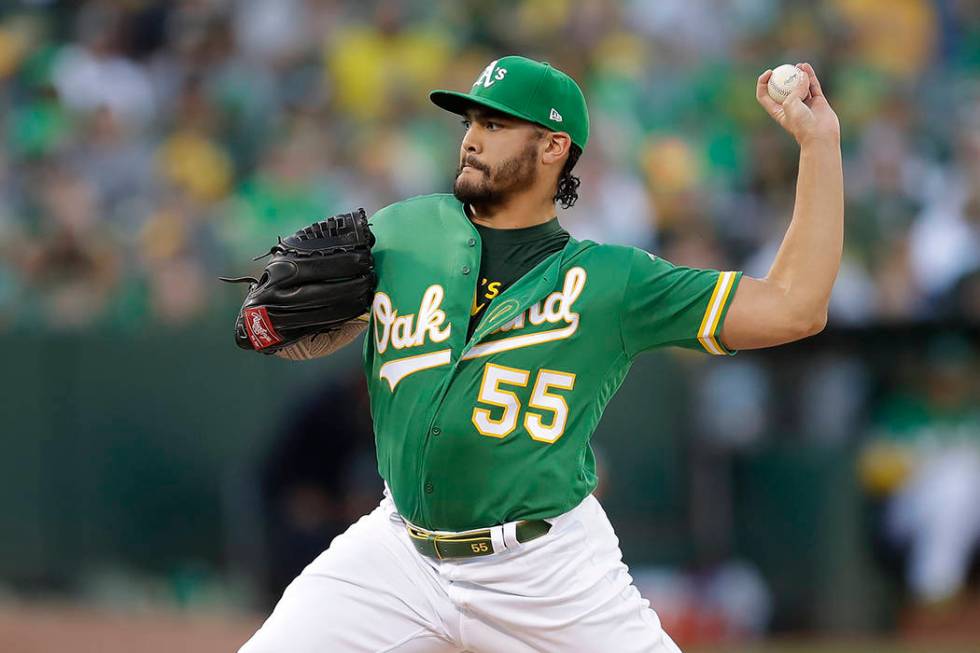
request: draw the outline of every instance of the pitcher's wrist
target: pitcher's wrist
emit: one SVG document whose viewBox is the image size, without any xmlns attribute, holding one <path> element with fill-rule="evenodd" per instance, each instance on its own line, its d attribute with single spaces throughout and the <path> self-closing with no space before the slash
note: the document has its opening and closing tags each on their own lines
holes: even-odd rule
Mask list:
<svg viewBox="0 0 980 653">
<path fill-rule="evenodd" d="M 822 148 L 831 149 L 840 147 L 840 137 L 839 133 L 833 132 L 821 132 L 817 133 L 809 133 L 796 138 L 801 148 L 814 149 L 820 149 Z"/>
</svg>

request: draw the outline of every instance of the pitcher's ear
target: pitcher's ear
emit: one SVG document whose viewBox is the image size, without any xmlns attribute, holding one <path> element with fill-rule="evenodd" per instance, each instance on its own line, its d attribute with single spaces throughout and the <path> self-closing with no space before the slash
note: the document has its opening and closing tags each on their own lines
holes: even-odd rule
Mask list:
<svg viewBox="0 0 980 653">
<path fill-rule="evenodd" d="M 568 133 L 564 132 L 549 132 L 546 137 L 547 139 L 547 144 L 544 150 L 542 158 L 545 163 L 553 163 L 561 161 L 565 158 L 571 147 L 572 143 L 571 139 Z"/>
</svg>

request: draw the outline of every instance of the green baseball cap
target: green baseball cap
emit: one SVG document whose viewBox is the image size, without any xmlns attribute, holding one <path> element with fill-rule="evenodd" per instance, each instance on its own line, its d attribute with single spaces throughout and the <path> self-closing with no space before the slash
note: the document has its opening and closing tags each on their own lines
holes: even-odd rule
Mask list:
<svg viewBox="0 0 980 653">
<path fill-rule="evenodd" d="M 429 97 L 437 106 L 463 116 L 474 104 L 487 107 L 515 117 L 535 123 L 553 131 L 563 131 L 569 134 L 573 143 L 584 150 L 589 136 L 589 117 L 584 95 L 576 82 L 568 75 L 545 62 L 540 62 L 520 56 L 506 56 L 490 62 L 473 84 L 469 93 L 441 90 L 432 91 Z"/>
</svg>

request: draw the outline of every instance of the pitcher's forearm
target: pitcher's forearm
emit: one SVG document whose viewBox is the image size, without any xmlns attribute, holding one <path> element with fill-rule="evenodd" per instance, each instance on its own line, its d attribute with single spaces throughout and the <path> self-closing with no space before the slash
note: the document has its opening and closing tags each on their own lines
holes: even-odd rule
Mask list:
<svg viewBox="0 0 980 653">
<path fill-rule="evenodd" d="M 356 339 L 366 326 L 366 322 L 355 320 L 342 325 L 335 331 L 308 336 L 288 347 L 276 352 L 275 356 L 285 359 L 295 361 L 315 359 L 329 355 L 340 349 Z"/>
<path fill-rule="evenodd" d="M 791 223 L 766 280 L 782 289 L 790 311 L 804 320 L 821 317 L 825 320 L 831 291 L 840 265 L 843 243 L 843 216 L 844 212 L 842 163 L 839 141 L 834 138 L 802 143 L 794 211 Z"/>
</svg>

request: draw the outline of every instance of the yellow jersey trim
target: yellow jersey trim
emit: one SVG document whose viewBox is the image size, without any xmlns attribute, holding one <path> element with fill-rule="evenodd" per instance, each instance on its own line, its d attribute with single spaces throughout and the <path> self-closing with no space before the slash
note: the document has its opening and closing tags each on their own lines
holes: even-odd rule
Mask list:
<svg viewBox="0 0 980 653">
<path fill-rule="evenodd" d="M 729 353 L 725 347 L 719 343 L 717 336 L 722 314 L 735 281 L 737 272 L 726 271 L 720 273 L 706 310 L 698 332 L 698 340 L 707 352 L 714 355 L 725 355 Z"/>
</svg>

